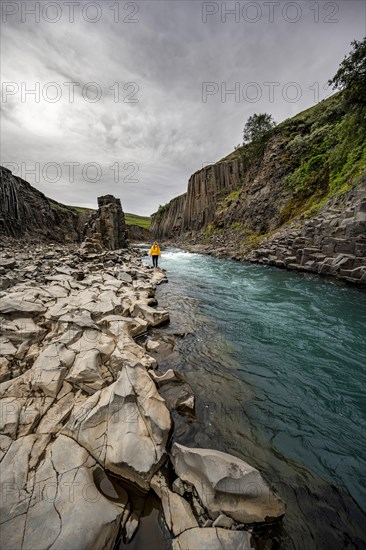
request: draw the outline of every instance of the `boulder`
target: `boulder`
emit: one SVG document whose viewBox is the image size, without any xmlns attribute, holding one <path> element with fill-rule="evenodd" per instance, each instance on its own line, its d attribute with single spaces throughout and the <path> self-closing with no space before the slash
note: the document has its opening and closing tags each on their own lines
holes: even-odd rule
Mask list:
<svg viewBox="0 0 366 550">
<path fill-rule="evenodd" d="M 136 303 L 134 306 L 132 316 L 135 317 L 141 317 L 147 321 L 151 326 L 155 327 L 160 325 L 169 321 L 169 313 L 164 310 L 158 310 L 147 305 L 142 303 Z"/>
<path fill-rule="evenodd" d="M 150 480 L 166 458 L 165 449 L 171 425 L 170 416 L 164 401 L 159 395 L 153 382 L 144 367 L 138 365 L 133 368 L 124 366 L 116 382 L 97 392 L 73 410 L 70 420 L 63 429 L 63 433 L 73 438 L 89 452 L 105 469 L 133 482 L 144 490 L 148 490 Z"/>
<path fill-rule="evenodd" d="M 235 523 L 233 519 L 229 517 L 224 514 L 220 514 L 215 520 L 213 523 L 213 527 L 220 527 L 228 529 L 232 529 L 231 528 Z"/>
<path fill-rule="evenodd" d="M 250 523 L 271 521 L 284 515 L 285 511 L 285 506 L 283 502 L 269 487 L 257 470 L 242 460 L 225 453 L 208 449 L 189 448 L 174 442 L 171 453 L 172 462 L 176 473 L 182 480 L 193 484 L 202 502 L 212 519 L 216 519 L 218 514 L 223 513 L 235 520 L 242 523 Z"/>
</svg>

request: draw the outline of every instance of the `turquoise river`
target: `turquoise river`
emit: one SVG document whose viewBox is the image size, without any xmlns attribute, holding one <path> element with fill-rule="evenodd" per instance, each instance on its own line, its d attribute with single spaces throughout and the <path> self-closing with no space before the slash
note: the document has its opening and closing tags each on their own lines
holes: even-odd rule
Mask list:
<svg viewBox="0 0 366 550">
<path fill-rule="evenodd" d="M 366 330 L 366 292 L 314 276 L 185 252 L 178 249 L 162 250 L 161 267 L 167 270 L 169 282 L 157 288 L 158 305 L 169 310 L 172 322 L 161 333 L 186 334 L 177 340 L 177 351 L 167 358 L 162 370 L 171 367 L 181 372 L 194 391 L 196 398 L 196 420 L 184 421 L 176 420 L 175 440 L 189 446 L 210 447 L 233 454 L 256 466 L 287 503 L 287 513 L 280 528 L 273 532 L 271 548 L 307 550 L 336 550 L 366 548 Z"/>
</svg>

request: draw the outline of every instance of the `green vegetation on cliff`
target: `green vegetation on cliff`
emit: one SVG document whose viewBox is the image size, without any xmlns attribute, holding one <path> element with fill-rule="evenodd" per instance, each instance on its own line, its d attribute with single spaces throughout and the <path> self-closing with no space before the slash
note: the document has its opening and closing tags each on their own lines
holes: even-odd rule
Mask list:
<svg viewBox="0 0 366 550">
<path fill-rule="evenodd" d="M 366 39 L 361 42 L 352 42 L 353 50 L 341 64 L 338 72 L 329 83 L 339 91 L 314 106 L 275 126 L 271 115 L 265 113 L 251 116 L 244 127 L 244 144 L 216 163 L 196 172 L 191 176 L 186 194 L 177 197 L 159 209 L 153 217 L 152 233 L 163 238 L 180 237 L 225 244 L 235 241 L 251 245 L 287 223 L 304 216 L 315 217 L 327 201 L 342 197 L 359 182 L 366 173 Z"/>
<path fill-rule="evenodd" d="M 344 92 L 339 92 L 292 118 L 286 120 L 270 131 L 261 147 L 253 147 L 253 143 L 242 145 L 221 161 L 226 161 L 238 158 L 243 161 L 247 170 L 260 161 L 266 147 L 276 137 L 280 140 L 282 147 L 277 159 L 284 174 L 283 184 L 293 195 L 293 204 L 297 203 L 296 214 L 303 204 L 305 210 L 311 196 L 322 202 L 336 193 L 348 191 L 366 171 L 366 134 L 365 113 L 351 110 L 347 106 Z"/>
</svg>

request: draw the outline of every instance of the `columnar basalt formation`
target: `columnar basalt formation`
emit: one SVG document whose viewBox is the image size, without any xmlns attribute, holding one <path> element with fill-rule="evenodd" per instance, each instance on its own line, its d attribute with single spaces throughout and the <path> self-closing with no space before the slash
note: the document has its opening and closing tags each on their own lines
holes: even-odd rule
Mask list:
<svg viewBox="0 0 366 550">
<path fill-rule="evenodd" d="M 232 161 L 222 162 L 205 167 L 194 173 L 189 179 L 186 199 L 184 204 L 182 225 L 183 231 L 190 230 L 196 231 L 213 221 L 217 204 L 224 196 L 238 188 L 243 178 L 244 174 L 243 165 L 237 158 Z"/>
<path fill-rule="evenodd" d="M 244 254 L 244 258 L 257 263 L 267 264 L 275 266 L 333 276 L 351 283 L 366 285 L 366 176 L 353 190 L 341 198 L 330 201 L 314 218 L 306 220 L 301 223 L 295 223 L 262 240 L 261 245 L 251 252 Z"/>
<path fill-rule="evenodd" d="M 193 174 L 189 179 L 187 192 L 173 199 L 152 216 L 151 234 L 154 238 L 167 239 L 193 231 L 198 231 L 214 220 L 215 212 L 220 201 L 229 193 L 236 190 L 243 180 L 245 174 L 242 161 L 235 159 L 207 166 Z"/>
<path fill-rule="evenodd" d="M 124 215 L 122 208 L 120 199 L 110 195 L 98 197 L 98 209 L 90 218 L 86 225 L 84 236 L 99 241 L 102 246 L 107 249 L 112 250 L 127 248 L 128 244 L 127 237 L 127 233 Z"/>
<path fill-rule="evenodd" d="M 158 212 L 152 216 L 152 220 L 150 232 L 154 239 L 165 239 L 181 235 L 183 231 L 183 218 L 185 207 L 186 198 L 187 194 L 185 193 L 173 199 L 166 205 L 160 208 Z"/>
<path fill-rule="evenodd" d="M 76 210 L 48 198 L 43 194 L 24 180 L 12 174 L 10 170 L 0 166 L 0 235 L 14 237 L 31 237 L 43 240 L 52 240 L 58 242 L 67 242 L 78 241 L 80 234 L 79 215 Z"/>
</svg>

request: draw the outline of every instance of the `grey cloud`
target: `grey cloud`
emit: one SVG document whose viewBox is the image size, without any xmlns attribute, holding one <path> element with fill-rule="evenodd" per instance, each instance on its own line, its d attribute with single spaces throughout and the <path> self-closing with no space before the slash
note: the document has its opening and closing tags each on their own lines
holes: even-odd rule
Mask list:
<svg viewBox="0 0 366 550">
<path fill-rule="evenodd" d="M 56 24 L 27 22 L 22 24 L 15 16 L 3 25 L 2 62 L 3 81 L 25 83 L 30 87 L 38 80 L 43 87 L 48 82 L 56 82 L 62 87 L 62 99 L 55 104 L 43 101 L 37 105 L 29 98 L 23 104 L 18 93 L 2 104 L 2 162 L 26 163 L 31 166 L 38 161 L 43 168 L 48 162 L 56 162 L 63 168 L 61 180 L 54 185 L 41 175 L 36 183 L 30 174 L 28 180 L 51 197 L 68 204 L 95 205 L 97 195 L 109 192 L 121 197 L 125 210 L 149 215 L 161 204 L 185 191 L 189 175 L 205 164 L 215 162 L 230 152 L 241 140 L 243 126 L 248 116 L 256 112 L 270 111 L 278 122 L 312 105 L 317 100 L 314 84 L 318 83 L 320 100 L 331 92 L 323 88 L 349 50 L 351 41 L 365 36 L 365 2 L 343 1 L 332 3 L 339 6 L 338 23 L 325 23 L 324 18 L 330 14 L 327 2 L 319 2 L 320 23 L 316 23 L 308 2 L 301 2 L 302 17 L 297 23 L 289 23 L 279 16 L 270 24 L 262 1 L 257 3 L 264 15 L 256 24 L 229 18 L 222 24 L 219 13 L 202 23 L 202 3 L 198 1 L 162 1 L 139 2 L 138 23 L 114 23 L 110 6 L 116 2 L 104 1 L 102 19 L 94 24 L 85 22 L 77 11 L 72 25 L 64 17 Z M 241 95 L 249 82 L 256 82 L 263 93 L 257 103 L 242 99 L 237 103 L 231 94 L 221 101 L 220 91 L 202 103 L 202 82 L 213 82 L 229 91 L 239 82 Z M 102 99 L 95 103 L 86 102 L 81 87 L 90 82 L 97 82 L 102 91 Z M 100 181 L 94 183 L 83 179 L 82 167 L 92 162 L 98 163 L 103 171 Z M 298 102 L 285 101 L 282 89 L 290 82 L 296 82 L 302 92 Z M 134 81 L 138 87 L 138 103 L 127 103 L 123 84 Z M 137 183 L 126 183 L 127 163 L 138 165 Z M 70 104 L 64 82 L 78 82 L 74 103 Z M 63 164 L 78 161 L 79 167 L 75 172 L 75 181 L 71 182 Z M 278 83 L 273 103 L 269 98 L 266 82 Z M 119 82 L 122 102 L 116 104 L 111 86 Z M 122 168 L 120 181 L 116 183 L 111 168 L 117 161 Z M 128 12 L 121 1 L 121 13 L 124 17 Z M 281 1 L 279 12 L 285 7 L 286 1 Z M 227 2 L 229 8 L 235 2 Z"/>
</svg>

